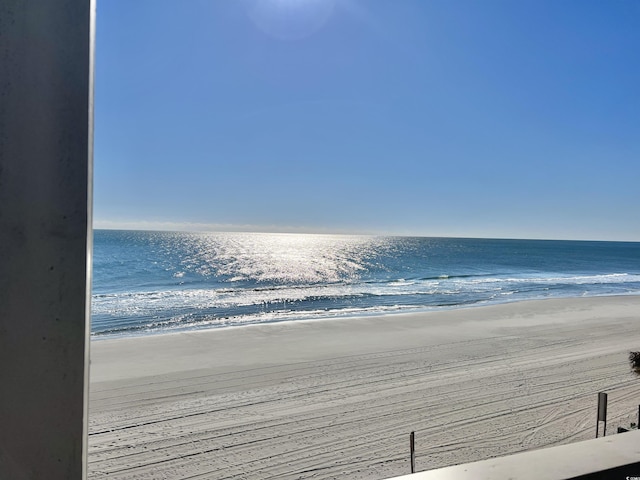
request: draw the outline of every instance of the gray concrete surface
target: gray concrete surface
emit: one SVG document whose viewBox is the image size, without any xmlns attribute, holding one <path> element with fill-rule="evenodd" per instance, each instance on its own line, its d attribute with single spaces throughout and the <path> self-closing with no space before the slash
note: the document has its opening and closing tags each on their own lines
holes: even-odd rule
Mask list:
<svg viewBox="0 0 640 480">
<path fill-rule="evenodd" d="M 1 0 L 0 5 L 0 479 L 20 480 L 24 479 L 71 480 L 86 478 L 86 453 L 90 284 L 92 152 L 92 103 L 93 0 Z"/>
<path fill-rule="evenodd" d="M 396 477 L 390 480 L 564 480 L 572 479 L 593 480 L 640 478 L 640 431 L 635 430 L 630 432 L 559 446 L 525 452 L 503 457 L 498 457 L 486 460 Z"/>
</svg>

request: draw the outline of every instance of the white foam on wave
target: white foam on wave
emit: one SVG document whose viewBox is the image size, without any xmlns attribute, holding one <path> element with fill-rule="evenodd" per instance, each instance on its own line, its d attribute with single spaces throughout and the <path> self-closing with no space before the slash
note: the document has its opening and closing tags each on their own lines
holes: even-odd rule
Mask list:
<svg viewBox="0 0 640 480">
<path fill-rule="evenodd" d="M 442 295 L 468 294 L 495 291 L 504 295 L 513 294 L 524 284 L 533 284 L 547 287 L 557 285 L 584 285 L 640 283 L 640 275 L 632 275 L 624 273 L 577 276 L 547 276 L 460 278 L 441 280 L 404 281 L 398 280 L 385 283 L 344 283 L 324 285 L 313 285 L 289 287 L 283 286 L 260 289 L 193 289 L 117 294 L 94 295 L 93 310 L 95 314 L 108 314 L 117 312 L 130 315 L 146 310 L 181 309 L 227 308 L 256 305 L 264 305 L 334 298 L 369 296 L 382 297 L 387 296 Z"/>
<path fill-rule="evenodd" d="M 624 273 L 610 273 L 612 274 L 588 275 L 562 275 L 544 274 L 537 276 L 507 277 L 485 277 L 472 279 L 471 282 L 475 284 L 490 283 L 527 283 L 550 284 L 595 284 L 618 283 L 627 283 L 640 282 L 640 275 Z M 452 280 L 457 283 L 462 283 L 465 281 L 457 280 Z"/>
<path fill-rule="evenodd" d="M 148 331 L 235 325 L 279 321 L 290 319 L 325 317 L 340 315 L 378 313 L 403 309 L 464 305 L 478 302 L 534 298 L 565 295 L 578 285 L 587 289 L 579 292 L 572 291 L 571 295 L 599 295 L 605 293 L 640 293 L 640 275 L 622 273 L 597 275 L 560 275 L 550 274 L 511 276 L 460 277 L 416 280 L 397 279 L 385 282 L 363 282 L 324 284 L 320 285 L 270 286 L 262 288 L 245 288 L 191 289 L 94 295 L 92 308 L 96 329 L 122 330 L 133 329 Z M 609 285 L 617 290 L 606 291 L 597 285 Z"/>
</svg>

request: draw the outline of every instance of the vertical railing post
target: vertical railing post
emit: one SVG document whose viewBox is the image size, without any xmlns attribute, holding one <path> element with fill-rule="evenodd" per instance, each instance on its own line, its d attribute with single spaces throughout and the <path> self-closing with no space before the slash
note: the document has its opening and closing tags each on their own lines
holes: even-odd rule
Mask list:
<svg viewBox="0 0 640 480">
<path fill-rule="evenodd" d="M 597 420 L 596 423 L 596 438 L 598 438 L 599 432 L 599 423 L 600 421 L 604 422 L 603 436 L 606 436 L 607 409 L 607 394 L 603 392 L 599 392 L 598 395 Z"/>
<path fill-rule="evenodd" d="M 415 435 L 413 431 L 410 434 L 410 455 L 411 469 L 411 473 L 415 473 Z"/>
</svg>

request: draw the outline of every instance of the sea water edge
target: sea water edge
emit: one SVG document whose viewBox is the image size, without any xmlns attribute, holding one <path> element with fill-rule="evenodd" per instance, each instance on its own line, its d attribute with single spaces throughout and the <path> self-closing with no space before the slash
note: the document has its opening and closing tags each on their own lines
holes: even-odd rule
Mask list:
<svg viewBox="0 0 640 480">
<path fill-rule="evenodd" d="M 386 310 L 347 312 L 342 311 L 338 313 L 318 312 L 317 316 L 306 315 L 284 318 L 274 318 L 226 324 L 196 324 L 168 329 L 154 328 L 121 331 L 105 333 L 91 333 L 91 341 L 99 341 L 120 338 L 131 338 L 156 335 L 162 335 L 223 329 L 242 328 L 257 325 L 282 324 L 302 322 L 335 320 L 353 318 L 364 318 L 410 314 L 417 314 L 438 311 L 470 309 L 485 306 L 521 303 L 531 301 L 538 301 L 558 299 L 586 298 L 634 296 L 640 296 L 640 292 L 622 292 L 613 294 L 601 294 L 574 296 L 570 295 L 547 297 L 542 297 L 512 300 L 480 301 L 471 305 L 465 304 L 432 307 L 426 306 L 421 307 L 391 308 Z"/>
</svg>

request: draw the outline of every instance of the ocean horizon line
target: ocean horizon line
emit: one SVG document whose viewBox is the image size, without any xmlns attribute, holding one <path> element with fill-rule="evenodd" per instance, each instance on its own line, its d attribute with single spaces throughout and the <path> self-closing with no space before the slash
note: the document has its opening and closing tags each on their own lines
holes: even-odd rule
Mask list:
<svg viewBox="0 0 640 480">
<path fill-rule="evenodd" d="M 248 230 L 236 229 L 222 230 L 212 229 L 208 230 L 204 229 L 200 230 L 149 228 L 93 227 L 93 231 L 146 232 L 152 233 L 203 234 L 233 234 L 308 235 L 382 237 L 440 239 L 483 240 L 512 240 L 516 241 L 569 242 L 632 243 L 640 243 L 640 240 L 603 239 L 593 238 L 560 238 L 538 237 L 494 236 L 437 235 L 402 233 L 369 232 L 327 231 L 278 230 Z"/>
</svg>

